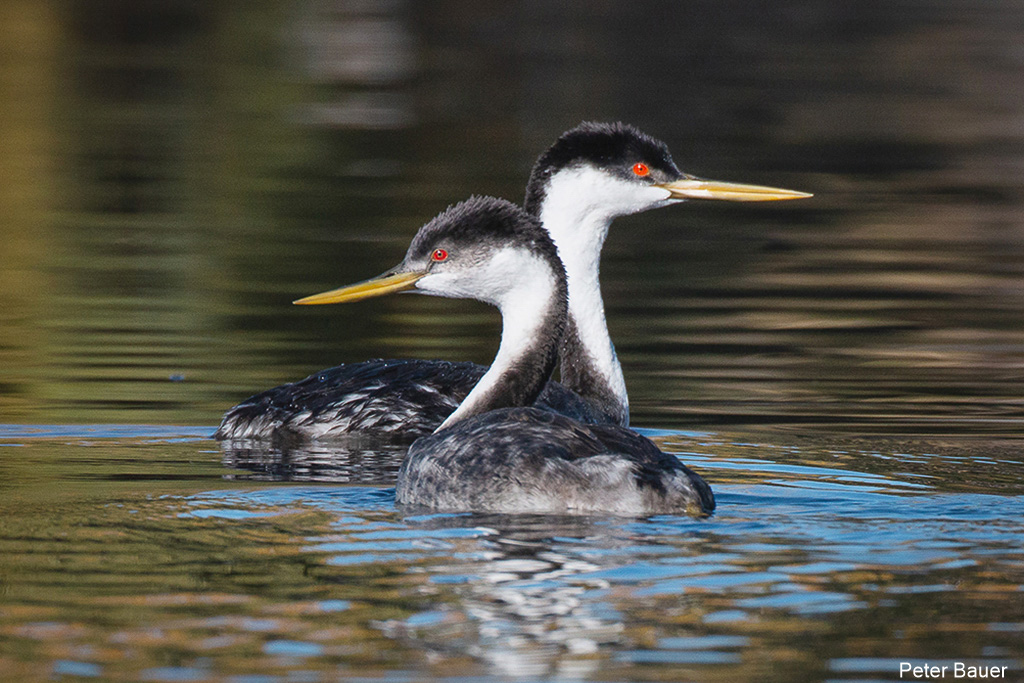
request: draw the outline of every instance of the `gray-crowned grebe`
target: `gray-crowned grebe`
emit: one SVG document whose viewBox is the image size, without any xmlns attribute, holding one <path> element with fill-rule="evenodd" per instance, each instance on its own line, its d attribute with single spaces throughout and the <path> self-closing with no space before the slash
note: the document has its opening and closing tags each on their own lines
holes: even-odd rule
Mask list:
<svg viewBox="0 0 1024 683">
<path fill-rule="evenodd" d="M 692 199 L 755 201 L 794 199 L 810 195 L 776 188 L 703 180 L 679 172 L 665 144 L 625 124 L 585 123 L 563 134 L 535 163 L 527 188 L 524 208 L 539 219 L 557 245 L 568 275 L 569 299 L 568 327 L 561 346 L 561 383 L 550 381 L 537 399 L 537 405 L 589 423 L 628 424 L 628 398 L 623 374 L 607 329 L 599 282 L 600 253 L 611 222 L 617 217 Z M 329 368 L 299 381 L 269 389 L 246 400 L 228 411 L 215 435 L 219 439 L 257 439 L 277 436 L 316 439 L 353 435 L 412 439 L 430 433 L 460 404 L 487 369 L 474 363 L 425 360 L 373 360 Z"/>
<path fill-rule="evenodd" d="M 494 361 L 459 406 L 433 433 L 415 440 L 398 473 L 396 501 L 400 504 L 452 511 L 647 514 L 678 512 L 709 514 L 714 508 L 714 497 L 708 484 L 673 456 L 661 452 L 653 442 L 626 428 L 615 424 L 590 425 L 532 406 L 557 363 L 560 343 L 568 321 L 567 278 L 554 243 L 535 218 L 510 202 L 479 196 L 452 207 L 420 229 L 401 264 L 377 278 L 309 298 L 309 303 L 335 303 L 406 290 L 443 297 L 476 299 L 497 306 L 502 316 L 502 337 Z"/>
</svg>

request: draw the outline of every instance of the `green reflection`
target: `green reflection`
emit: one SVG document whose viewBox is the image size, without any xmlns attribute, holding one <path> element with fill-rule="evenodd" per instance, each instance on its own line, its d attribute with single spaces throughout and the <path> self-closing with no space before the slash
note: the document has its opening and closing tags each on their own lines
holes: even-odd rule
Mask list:
<svg viewBox="0 0 1024 683">
<path fill-rule="evenodd" d="M 1018 387 L 1024 299 L 1018 296 L 1020 202 L 1002 169 L 1015 139 L 1000 122 L 1021 108 L 990 87 L 981 94 L 967 85 L 1000 78 L 1000 50 L 1018 37 L 982 11 L 965 24 L 894 8 L 866 8 L 862 27 L 887 27 L 871 42 L 854 32 L 839 53 L 823 52 L 815 39 L 846 23 L 826 13 L 771 27 L 765 39 L 744 43 L 749 59 L 710 60 L 708 70 L 671 72 L 712 35 L 735 35 L 737 17 L 711 16 L 699 31 L 678 7 L 656 22 L 640 8 L 621 8 L 575 34 L 566 8 L 556 10 L 543 35 L 566 52 L 551 65 L 540 37 L 511 70 L 474 36 L 492 20 L 482 9 L 459 14 L 386 3 L 335 13 L 315 4 L 263 1 L 243 4 L 12 2 L 4 6 L 3 36 L 9 57 L 0 68 L 0 130 L 7 145 L 1 162 L 0 407 L 5 422 L 214 424 L 227 407 L 255 391 L 343 362 L 382 356 L 442 357 L 487 362 L 497 342 L 494 313 L 468 305 L 406 297 L 328 311 L 300 311 L 288 305 L 296 296 L 372 275 L 395 261 L 418 226 L 448 204 L 475 192 L 519 198 L 531 161 L 560 131 L 584 118 L 627 118 L 669 141 L 682 167 L 703 174 L 778 183 L 816 191 L 814 202 L 786 207 L 685 206 L 622 219 L 611 229 L 603 270 L 609 320 L 630 388 L 634 423 L 649 426 L 761 426 L 871 434 L 1015 434 L 1021 417 Z M 886 70 L 861 67 L 910 45 L 940 45 L 957 69 Z M 648 47 L 670 31 L 657 77 L 616 51 L 629 40 L 611 40 L 604 27 L 641 32 Z M 933 116 L 948 111 L 956 129 L 1009 137 L 1005 146 L 961 141 Z M 730 86 L 751 77 L 744 65 L 769 63 L 764 89 Z M 977 26 L 991 38 L 971 52 Z M 808 63 L 829 66 L 818 78 L 807 74 Z M 566 82 L 587 86 L 566 100 Z M 632 83 L 629 93 L 606 84 Z"/>
</svg>

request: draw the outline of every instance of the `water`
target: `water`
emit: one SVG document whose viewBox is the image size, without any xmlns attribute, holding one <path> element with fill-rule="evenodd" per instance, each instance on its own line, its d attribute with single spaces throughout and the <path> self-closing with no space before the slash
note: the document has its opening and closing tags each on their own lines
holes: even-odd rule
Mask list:
<svg viewBox="0 0 1024 683">
<path fill-rule="evenodd" d="M 3 614 L 0 664 L 12 678 L 91 677 L 112 680 L 572 680 L 898 680 L 899 663 L 925 660 L 1020 669 L 1024 571 L 1024 469 L 1014 443 L 987 443 L 976 453 L 923 452 L 906 443 L 883 442 L 872 452 L 854 444 L 759 443 L 694 432 L 649 433 L 715 482 L 720 509 L 709 522 L 671 515 L 640 520 L 596 517 L 406 514 L 395 509 L 392 484 L 400 454 L 350 454 L 332 469 L 299 468 L 288 483 L 256 483 L 275 478 L 249 461 L 226 461 L 200 428 L 107 427 L 4 429 L 0 441 L 18 456 L 4 459 Z M 294 461 L 316 462 L 317 451 L 293 453 Z"/>
<path fill-rule="evenodd" d="M 975 666 L 1006 667 L 1005 680 L 1024 679 L 1024 439 L 1024 286 L 1024 134 L 1022 10 L 1013 3 L 756 3 L 503 4 L 500 8 L 396 2 L 66 3 L 11 0 L 2 8 L 0 78 L 0 244 L 0 678 L 7 680 L 291 681 L 548 680 L 901 681 L 900 665 Z M 208 437 L 224 409 L 252 392 L 338 363 L 381 355 L 488 361 L 496 347 L 497 320 L 485 306 L 404 296 L 323 310 L 290 307 L 291 299 L 376 274 L 398 261 L 416 227 L 453 201 L 478 192 L 518 199 L 534 156 L 581 119 L 625 119 L 668 141 L 681 168 L 704 176 L 814 191 L 814 200 L 767 206 L 687 205 L 618 220 L 606 245 L 602 272 L 610 324 L 629 384 L 633 422 L 713 483 L 720 508 L 710 520 L 405 514 L 393 505 L 400 448 L 223 450 Z"/>
</svg>

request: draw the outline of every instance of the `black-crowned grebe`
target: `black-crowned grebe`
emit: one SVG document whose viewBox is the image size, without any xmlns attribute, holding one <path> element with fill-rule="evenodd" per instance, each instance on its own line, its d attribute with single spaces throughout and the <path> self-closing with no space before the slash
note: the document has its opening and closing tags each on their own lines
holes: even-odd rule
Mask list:
<svg viewBox="0 0 1024 683">
<path fill-rule="evenodd" d="M 755 201 L 794 199 L 810 195 L 781 189 L 704 180 L 683 174 L 675 165 L 665 144 L 625 124 L 585 123 L 563 134 L 537 161 L 529 179 L 524 208 L 538 219 L 556 244 L 567 271 L 569 308 L 567 330 L 561 345 L 561 383 L 550 381 L 539 396 L 536 405 L 586 422 L 628 425 L 628 398 L 623 373 L 608 332 L 599 282 L 600 253 L 611 222 L 617 217 L 692 199 Z M 460 404 L 487 369 L 474 363 L 425 360 L 373 360 L 338 366 L 255 395 L 229 410 L 215 435 L 219 439 L 259 439 L 277 436 L 308 439 L 343 437 L 348 435 L 413 439 L 433 431 Z"/>
<path fill-rule="evenodd" d="M 452 207 L 421 228 L 400 265 L 372 280 L 311 297 L 311 303 L 343 302 L 404 290 L 445 297 L 476 299 L 496 306 L 502 314 L 502 337 L 494 361 L 460 405 L 433 433 L 415 440 L 398 473 L 396 500 L 399 504 L 451 511 L 586 513 L 641 515 L 668 513 L 709 514 L 714 508 L 714 497 L 708 484 L 673 456 L 661 452 L 653 442 L 626 428 L 615 424 L 588 425 L 559 414 L 532 407 L 558 361 L 559 347 L 569 319 L 566 275 L 553 241 L 534 217 L 507 201 L 477 196 Z"/>
</svg>

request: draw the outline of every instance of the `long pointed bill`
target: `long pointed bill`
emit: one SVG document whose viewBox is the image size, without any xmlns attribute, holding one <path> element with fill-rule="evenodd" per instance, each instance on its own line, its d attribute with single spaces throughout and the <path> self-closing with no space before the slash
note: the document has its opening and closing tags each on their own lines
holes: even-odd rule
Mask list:
<svg viewBox="0 0 1024 683">
<path fill-rule="evenodd" d="M 669 191 L 672 198 L 718 200 L 745 202 L 786 200 L 806 198 L 813 196 L 812 194 L 777 188 L 701 179 L 697 178 L 684 178 L 684 179 L 655 186 Z"/>
<path fill-rule="evenodd" d="M 314 305 L 338 303 L 355 301 L 410 289 L 414 286 L 416 282 L 425 276 L 426 272 L 405 272 L 393 274 L 385 274 L 359 283 L 333 290 L 308 296 L 292 302 L 293 304 L 306 305 Z"/>
</svg>

